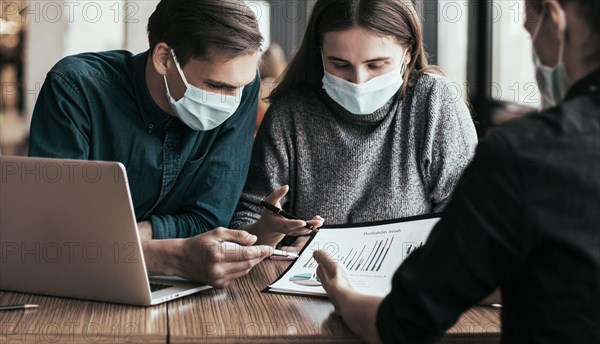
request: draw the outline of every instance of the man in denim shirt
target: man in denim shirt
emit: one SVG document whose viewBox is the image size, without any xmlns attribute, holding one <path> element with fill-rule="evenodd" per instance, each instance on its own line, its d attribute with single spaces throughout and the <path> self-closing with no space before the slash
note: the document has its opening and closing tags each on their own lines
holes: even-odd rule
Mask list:
<svg viewBox="0 0 600 344">
<path fill-rule="evenodd" d="M 67 57 L 58 62 L 48 74 L 35 108 L 31 127 L 30 156 L 112 161 L 118 161 L 126 165 L 132 198 L 149 274 L 176 275 L 218 287 L 225 287 L 234 279 L 247 273 L 253 266 L 270 253 L 270 249 L 244 250 L 244 254 L 232 255 L 217 249 L 223 241 L 232 241 L 244 246 L 253 244 L 256 238 L 248 233 L 221 228 L 229 223 L 247 175 L 257 108 L 259 81 L 256 71 L 262 39 L 254 13 L 240 0 L 162 0 L 149 20 L 148 29 L 150 49 L 138 56 L 124 50 L 81 54 Z"/>
</svg>

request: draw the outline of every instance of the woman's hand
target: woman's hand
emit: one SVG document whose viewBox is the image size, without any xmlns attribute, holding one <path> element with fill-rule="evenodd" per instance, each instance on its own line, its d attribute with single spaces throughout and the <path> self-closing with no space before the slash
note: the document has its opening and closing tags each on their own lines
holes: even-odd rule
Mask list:
<svg viewBox="0 0 600 344">
<path fill-rule="evenodd" d="M 285 235 L 295 236 L 307 234 L 312 231 L 304 226 L 308 225 L 312 226 L 321 227 L 325 221 L 318 215 L 307 221 L 301 220 L 289 220 L 264 208 L 261 218 L 254 224 L 246 229 L 258 236 L 258 244 L 262 244 L 274 246 L 283 239 Z M 285 185 L 274 190 L 264 201 L 270 203 L 279 208 L 281 208 L 280 200 L 286 195 L 289 190 L 289 186 Z"/>
<path fill-rule="evenodd" d="M 336 314 L 340 315 L 352 331 L 360 337 L 370 343 L 381 343 L 375 324 L 378 308 L 383 298 L 363 295 L 354 290 L 350 282 L 350 277 L 345 267 L 323 250 L 315 250 L 313 256 L 319 265 L 317 268 L 317 275 L 334 306 Z"/>
</svg>

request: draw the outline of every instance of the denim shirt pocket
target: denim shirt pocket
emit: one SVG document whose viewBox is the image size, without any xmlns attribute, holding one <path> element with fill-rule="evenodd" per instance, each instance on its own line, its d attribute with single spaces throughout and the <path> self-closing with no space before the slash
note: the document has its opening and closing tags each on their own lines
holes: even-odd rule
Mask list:
<svg viewBox="0 0 600 344">
<path fill-rule="evenodd" d="M 181 175 L 186 176 L 187 176 L 194 173 L 199 170 L 200 166 L 201 166 L 205 159 L 207 154 L 203 154 L 199 159 L 191 160 L 189 160 L 185 162 L 182 168 Z"/>
</svg>

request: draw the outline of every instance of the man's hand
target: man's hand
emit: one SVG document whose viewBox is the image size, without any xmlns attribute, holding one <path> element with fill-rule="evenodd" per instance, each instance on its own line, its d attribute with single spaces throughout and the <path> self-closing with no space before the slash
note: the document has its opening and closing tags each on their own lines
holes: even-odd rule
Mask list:
<svg viewBox="0 0 600 344">
<path fill-rule="evenodd" d="M 223 228 L 217 228 L 208 232 L 184 239 L 176 239 L 154 240 L 148 239 L 147 233 L 141 233 L 143 250 L 149 275 L 172 275 L 179 276 L 198 283 L 206 284 L 219 288 L 225 288 L 235 279 L 245 275 L 259 262 L 272 254 L 273 248 L 269 246 L 252 246 L 256 241 L 256 236 L 240 230 L 234 230 Z M 224 242 L 234 243 L 239 245 L 223 245 Z M 145 229 L 142 224 L 140 230 Z"/>
<path fill-rule="evenodd" d="M 304 226 L 308 224 L 317 227 L 321 227 L 325 220 L 318 215 L 307 221 L 301 220 L 293 220 L 287 219 L 266 209 L 264 209 L 261 218 L 254 224 L 247 227 L 248 231 L 258 236 L 258 243 L 266 245 L 274 246 L 283 239 L 285 235 L 295 236 L 308 234 L 312 231 Z M 279 208 L 281 208 L 280 200 L 286 195 L 289 190 L 289 186 L 285 185 L 274 190 L 264 201 L 270 203 Z"/>
<path fill-rule="evenodd" d="M 372 343 L 381 343 L 375 324 L 378 307 L 382 300 L 380 297 L 366 296 L 355 291 L 351 285 L 349 275 L 344 266 L 340 264 L 324 250 L 314 250 L 313 257 L 318 262 L 317 274 L 322 284 L 334 306 L 336 313 L 341 316 L 352 331 L 367 342 Z"/>
<path fill-rule="evenodd" d="M 221 228 L 217 228 L 208 232 L 185 240 L 181 248 L 181 254 L 179 258 L 179 275 L 192 280 L 208 284 L 218 288 L 224 288 L 237 278 L 245 275 L 258 263 L 273 253 L 273 248 L 269 246 L 252 246 L 256 241 L 257 237 L 244 231 Z M 224 246 L 222 242 L 230 242 L 239 244 L 230 248 Z"/>
</svg>

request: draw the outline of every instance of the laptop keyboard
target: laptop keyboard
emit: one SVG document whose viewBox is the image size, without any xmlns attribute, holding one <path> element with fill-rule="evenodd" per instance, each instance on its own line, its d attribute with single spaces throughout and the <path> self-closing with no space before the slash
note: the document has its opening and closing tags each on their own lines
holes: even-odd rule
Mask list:
<svg viewBox="0 0 600 344">
<path fill-rule="evenodd" d="M 164 284 L 156 283 L 150 283 L 150 288 L 152 293 L 153 292 L 161 290 L 168 288 L 173 287 L 173 285 Z"/>
</svg>

